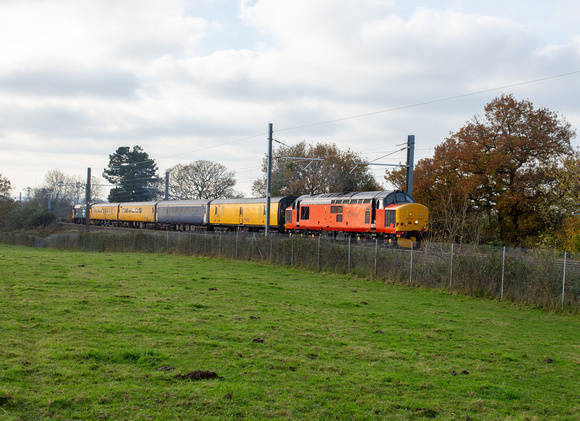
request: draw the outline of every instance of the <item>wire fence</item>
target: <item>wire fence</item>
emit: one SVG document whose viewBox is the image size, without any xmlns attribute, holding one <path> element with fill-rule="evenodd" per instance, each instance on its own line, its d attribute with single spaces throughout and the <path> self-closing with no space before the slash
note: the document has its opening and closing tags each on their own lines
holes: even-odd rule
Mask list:
<svg viewBox="0 0 580 421">
<path fill-rule="evenodd" d="M 502 247 L 428 243 L 418 250 L 392 248 L 377 240 L 363 241 L 348 238 L 340 240 L 322 237 L 304 237 L 270 236 L 237 232 L 138 232 L 124 233 L 99 232 L 55 234 L 45 238 L 30 235 L 11 233 L 0 234 L 0 242 L 26 246 L 104 252 L 149 252 L 170 253 L 262 262 L 336 273 L 347 273 L 374 280 L 450 291 L 471 296 L 513 301 L 535 307 L 580 313 L 580 254 Z"/>
</svg>

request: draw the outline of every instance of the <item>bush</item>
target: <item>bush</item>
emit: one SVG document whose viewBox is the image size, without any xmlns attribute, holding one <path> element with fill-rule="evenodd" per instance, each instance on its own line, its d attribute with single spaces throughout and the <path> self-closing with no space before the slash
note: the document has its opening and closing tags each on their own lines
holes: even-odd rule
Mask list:
<svg viewBox="0 0 580 421">
<path fill-rule="evenodd" d="M 5 226 L 10 230 L 26 229 L 50 226 L 57 219 L 48 210 L 38 207 L 25 207 L 23 208 L 17 208 L 8 213 L 5 219 Z"/>
</svg>

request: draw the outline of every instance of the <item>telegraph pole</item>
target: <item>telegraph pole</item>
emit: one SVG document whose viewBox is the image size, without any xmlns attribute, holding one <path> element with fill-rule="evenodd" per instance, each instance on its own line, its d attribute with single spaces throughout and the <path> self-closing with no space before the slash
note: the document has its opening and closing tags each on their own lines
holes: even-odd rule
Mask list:
<svg viewBox="0 0 580 421">
<path fill-rule="evenodd" d="M 414 158 L 415 136 L 413 135 L 408 135 L 407 149 L 406 182 L 406 193 L 412 197 L 413 185 Z"/>
<path fill-rule="evenodd" d="M 90 203 L 91 191 L 90 193 L 91 187 L 91 168 L 87 168 L 87 180 L 85 192 L 85 198 L 86 204 L 85 211 L 86 231 L 89 232 L 90 228 L 90 222 L 89 218 L 90 214 Z"/>
<path fill-rule="evenodd" d="M 168 169 L 165 174 L 165 192 L 164 199 L 165 201 L 169 200 L 169 179 L 170 173 Z"/>
<path fill-rule="evenodd" d="M 268 149 L 268 157 L 267 180 L 266 217 L 265 236 L 268 236 L 270 233 L 270 219 L 271 197 L 271 182 L 272 160 L 272 152 L 273 130 L 273 124 L 269 123 Z"/>
</svg>

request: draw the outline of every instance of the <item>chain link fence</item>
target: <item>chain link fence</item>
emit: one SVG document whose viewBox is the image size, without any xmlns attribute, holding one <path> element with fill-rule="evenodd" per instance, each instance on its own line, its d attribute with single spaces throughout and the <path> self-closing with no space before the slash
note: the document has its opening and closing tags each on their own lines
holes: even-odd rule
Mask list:
<svg viewBox="0 0 580 421">
<path fill-rule="evenodd" d="M 149 232 L 139 231 L 126 233 L 99 232 L 54 234 L 46 238 L 14 233 L 2 233 L 0 239 L 4 243 L 27 246 L 102 252 L 154 252 L 206 256 L 218 258 L 268 262 L 276 265 L 302 267 L 307 269 L 354 275 L 378 281 L 445 290 L 472 296 L 507 300 L 548 309 L 561 309 L 576 313 L 580 311 L 580 254 L 515 248 L 434 243 L 427 243 L 419 250 L 392 248 L 377 240 L 359 241 L 353 238 L 337 239 L 318 237 L 265 236 L 261 234 L 234 232 Z"/>
</svg>

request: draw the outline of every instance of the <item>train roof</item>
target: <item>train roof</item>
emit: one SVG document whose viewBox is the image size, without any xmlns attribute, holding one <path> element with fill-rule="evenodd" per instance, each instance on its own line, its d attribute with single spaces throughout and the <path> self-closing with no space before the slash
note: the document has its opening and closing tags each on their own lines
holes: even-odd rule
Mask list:
<svg viewBox="0 0 580 421">
<path fill-rule="evenodd" d="M 211 205 L 218 204 L 247 204 L 266 203 L 267 198 L 238 198 L 234 199 L 215 199 L 211 201 Z M 289 200 L 292 201 L 297 197 L 293 196 L 283 196 L 281 197 L 271 197 L 270 200 L 271 203 L 276 203 Z"/>
<path fill-rule="evenodd" d="M 158 209 L 159 207 L 194 206 L 201 206 L 209 204 L 211 201 L 211 199 L 191 199 L 189 200 L 173 200 L 161 201 L 157 202 Z"/>
<path fill-rule="evenodd" d="M 345 203 L 354 203 L 360 201 L 370 201 L 374 199 L 383 200 L 381 199 L 386 199 L 391 195 L 397 198 L 397 194 L 403 194 L 405 198 L 404 202 L 414 202 L 411 196 L 401 191 L 396 190 L 394 191 L 383 191 L 361 192 L 354 192 L 342 194 L 343 193 L 329 193 L 313 195 L 305 195 L 301 196 L 296 200 L 301 202 L 301 204 L 322 204 Z M 401 202 L 401 200 L 393 200 L 393 202 Z"/>
<path fill-rule="evenodd" d="M 123 207 L 127 207 L 144 206 L 154 206 L 159 202 L 155 201 L 151 201 L 147 202 L 124 202 L 117 204 Z"/>
<path fill-rule="evenodd" d="M 102 203 L 97 203 L 91 204 L 91 207 L 110 207 L 112 206 L 117 207 L 123 203 L 118 203 L 100 202 Z"/>
</svg>

